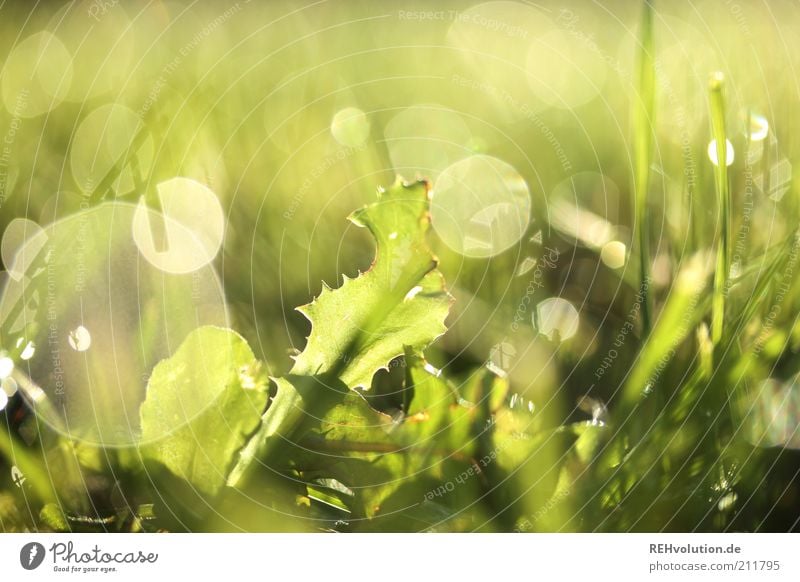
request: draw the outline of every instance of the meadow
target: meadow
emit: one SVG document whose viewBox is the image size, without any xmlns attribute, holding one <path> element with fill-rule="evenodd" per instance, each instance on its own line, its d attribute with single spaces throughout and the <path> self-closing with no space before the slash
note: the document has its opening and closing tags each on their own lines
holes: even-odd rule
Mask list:
<svg viewBox="0 0 800 582">
<path fill-rule="evenodd" d="M 3 268 L 0 307 L 0 531 L 483 531 L 487 532 L 796 531 L 800 522 L 800 307 L 797 163 L 799 8 L 789 0 L 622 1 L 326 1 L 77 1 L 71 2 L 0 2 L 0 226 Z"/>
</svg>

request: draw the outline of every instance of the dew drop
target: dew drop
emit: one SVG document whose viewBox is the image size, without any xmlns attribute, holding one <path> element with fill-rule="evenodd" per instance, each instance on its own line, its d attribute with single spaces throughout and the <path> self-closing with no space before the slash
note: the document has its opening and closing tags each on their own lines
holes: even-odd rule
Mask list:
<svg viewBox="0 0 800 582">
<path fill-rule="evenodd" d="M 714 165 L 718 167 L 718 154 L 716 144 L 716 140 L 712 140 L 708 146 L 708 154 L 709 158 Z M 734 150 L 733 146 L 729 140 L 726 140 L 726 166 L 732 166 L 734 159 Z"/>
<path fill-rule="evenodd" d="M 0 379 L 5 379 L 9 377 L 12 373 L 14 369 L 14 363 L 12 359 L 4 355 L 0 360 Z"/>
<path fill-rule="evenodd" d="M 730 492 L 721 498 L 718 503 L 718 511 L 723 512 L 728 511 L 734 507 L 737 501 L 738 497 L 735 492 Z"/>
<path fill-rule="evenodd" d="M 4 410 L 7 404 L 9 399 L 5 392 L 1 390 L 0 391 L 0 411 Z"/>
<path fill-rule="evenodd" d="M 746 130 L 751 141 L 761 141 L 765 139 L 769 132 L 769 123 L 765 117 L 756 113 L 750 112 L 746 121 Z"/>
<path fill-rule="evenodd" d="M 15 395 L 18 389 L 17 382 L 13 378 L 9 377 L 2 380 L 0 384 L 0 390 L 9 398 Z"/>
<path fill-rule="evenodd" d="M 410 301 L 423 290 L 423 286 L 415 286 L 408 292 L 404 298 L 404 302 Z"/>
<path fill-rule="evenodd" d="M 85 352 L 91 347 L 91 335 L 88 329 L 81 325 L 68 333 L 68 343 L 73 350 L 80 352 Z"/>
<path fill-rule="evenodd" d="M 20 354 L 20 358 L 23 360 L 30 360 L 34 356 L 35 352 L 35 347 L 34 342 L 28 341 L 25 345 Z M 23 343 L 25 342 L 25 338 L 19 338 L 16 343 L 16 347 L 18 348 L 22 347 Z"/>
<path fill-rule="evenodd" d="M 626 245 L 619 241 L 611 241 L 603 246 L 601 253 L 601 259 L 605 265 L 612 269 L 617 269 L 624 266 L 626 258 Z"/>
</svg>

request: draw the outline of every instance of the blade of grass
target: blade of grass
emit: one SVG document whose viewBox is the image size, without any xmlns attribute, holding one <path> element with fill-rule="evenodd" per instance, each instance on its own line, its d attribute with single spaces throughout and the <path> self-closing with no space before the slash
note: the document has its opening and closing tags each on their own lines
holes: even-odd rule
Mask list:
<svg viewBox="0 0 800 582">
<path fill-rule="evenodd" d="M 705 258 L 696 255 L 679 274 L 652 334 L 647 339 L 626 381 L 622 397 L 622 408 L 631 411 L 640 401 L 650 385 L 673 356 L 676 348 L 696 326 L 699 300 L 706 278 Z"/>
<path fill-rule="evenodd" d="M 647 197 L 650 179 L 650 169 L 652 154 L 652 129 L 654 122 L 655 90 L 655 73 L 653 31 L 653 10 L 651 2 L 647 0 L 644 4 L 637 67 L 637 97 L 634 101 L 633 119 L 634 159 L 635 230 L 638 230 L 639 242 L 640 274 L 640 291 L 643 297 L 642 306 L 643 337 L 648 336 L 651 326 L 651 299 L 649 291 L 650 271 L 649 222 L 647 210 Z"/>
<path fill-rule="evenodd" d="M 725 124 L 725 109 L 723 92 L 724 82 L 723 73 L 717 72 L 711 75 L 709 86 L 709 92 L 712 132 L 717 154 L 717 161 L 715 169 L 715 182 L 718 206 L 718 212 L 719 240 L 717 248 L 717 259 L 714 279 L 711 338 L 713 345 L 717 345 L 722 338 L 726 288 L 730 270 L 731 208 L 727 168 L 727 144 Z"/>
</svg>

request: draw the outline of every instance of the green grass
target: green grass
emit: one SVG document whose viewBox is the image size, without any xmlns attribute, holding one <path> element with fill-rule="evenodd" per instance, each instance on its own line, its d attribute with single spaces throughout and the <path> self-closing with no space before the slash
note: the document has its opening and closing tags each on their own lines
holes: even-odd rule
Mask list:
<svg viewBox="0 0 800 582">
<path fill-rule="evenodd" d="M 730 276 L 731 254 L 731 197 L 728 178 L 727 151 L 727 135 L 725 126 L 724 77 L 721 73 L 714 73 L 709 83 L 709 96 L 713 139 L 716 143 L 717 161 L 714 173 L 718 215 L 718 231 L 716 257 L 716 269 L 714 275 L 714 292 L 711 334 L 712 341 L 716 346 L 722 339 L 725 314 L 725 297 L 727 293 L 727 282 Z"/>
<path fill-rule="evenodd" d="M 779 423 L 795 423 L 800 349 L 796 179 L 781 200 L 769 199 L 783 159 L 798 168 L 796 94 L 786 71 L 797 69 L 798 56 L 771 42 L 794 31 L 794 10 L 775 7 L 776 18 L 749 19 L 751 36 L 733 33 L 724 6 L 643 2 L 630 6 L 545 2 L 543 12 L 524 4 L 499 3 L 492 16 L 523 28 L 493 30 L 465 18 L 406 20 L 384 3 L 302 6 L 290 1 L 241 4 L 221 22 L 217 3 L 196 4 L 182 17 L 165 9 L 146 18 L 109 92 L 61 104 L 37 118 L 17 118 L 0 102 L 0 140 L 13 136 L 0 160 L 0 226 L 57 209 L 59 218 L 114 199 L 158 207 L 157 183 L 178 175 L 199 180 L 216 192 L 226 213 L 226 240 L 215 266 L 223 282 L 233 334 L 206 330 L 205 350 L 220 358 L 229 342 L 239 358 L 206 374 L 193 364 L 213 360 L 186 352 L 163 361 L 158 375 L 141 370 L 150 401 L 143 414 L 148 432 L 164 432 L 177 413 L 173 387 L 222 398 L 217 406 L 151 447 L 103 448 L 72 440 L 42 424 L 19 395 L 11 397 L 0 422 L 0 531 L 646 531 L 784 531 L 798 528 L 798 440 Z M 466 258 L 447 246 L 429 226 L 424 185 L 409 186 L 414 196 L 385 195 L 372 209 L 377 186 L 404 192 L 394 176 L 435 175 L 460 156 L 491 155 L 513 166 L 531 192 L 531 225 L 516 245 L 489 259 Z M 95 108 L 112 103 L 147 112 L 136 135 L 126 135 L 126 154 L 99 175 L 96 187 L 82 196 L 71 166 L 72 152 L 86 146 L 75 131 Z M 51 27 L 57 7 L 7 3 L 0 9 L 0 62 L 12 51 L 14 39 Z M 579 313 L 575 335 L 551 342 L 535 306 L 557 296 Z M 345 146 L 330 132 L 333 115 L 350 106 L 363 110 L 370 130 L 362 147 Z M 16 379 L 48 380 L 42 370 L 23 361 L 9 320 L 0 325 L 0 345 L 17 362 Z M 567 201 L 584 213 L 571 233 L 550 215 L 572 182 L 586 185 Z M 735 115 L 742 110 L 767 116 L 770 133 L 762 140 L 743 136 Z M 402 127 L 414 139 L 403 150 L 385 131 L 410 111 L 419 116 Z M 606 238 L 626 245 L 624 265 L 603 262 Z M 113 369 L 114 347 L 99 339 L 92 346 Z M 140 299 L 119 289 L 120 303 L 136 316 Z M 31 307 L 21 301 L 1 310 L 10 321 Z M 23 471 L 29 487 L 21 491 L 10 479 L 12 465 Z M 117 198 L 113 187 L 124 173 L 135 187 Z M 109 54 L 106 40 L 88 35 L 93 54 Z M 708 159 L 709 137 L 721 145 L 716 166 Z M 88 88 L 87 74 L 75 61 L 74 83 Z M 777 393 L 772 400 L 758 397 L 766 380 Z M 736 160 L 726 166 L 726 139 L 735 147 Z M 426 11 L 431 4 L 418 0 L 401 9 Z M 485 365 L 499 350 L 510 361 Z M 567 105 L 541 89 L 549 82 Z M 479 3 L 454 2 L 461 14 Z M 47 271 L 43 256 L 33 270 Z M 139 6 L 121 2 L 129 15 Z"/>
<path fill-rule="evenodd" d="M 655 52 L 653 28 L 653 7 L 651 2 L 645 1 L 643 5 L 638 52 L 637 73 L 637 93 L 633 100 L 633 136 L 634 168 L 633 183 L 635 214 L 634 230 L 638 233 L 639 277 L 640 290 L 643 295 L 642 308 L 642 323 L 645 336 L 651 329 L 652 307 L 651 292 L 650 219 L 651 210 L 648 205 L 653 144 L 653 130 L 655 123 L 656 82 L 655 61 Z"/>
</svg>

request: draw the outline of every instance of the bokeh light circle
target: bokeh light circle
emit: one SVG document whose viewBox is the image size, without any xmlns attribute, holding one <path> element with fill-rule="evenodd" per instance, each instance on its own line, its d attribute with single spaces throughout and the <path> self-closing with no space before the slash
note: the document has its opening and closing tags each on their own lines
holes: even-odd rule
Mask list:
<svg viewBox="0 0 800 582">
<path fill-rule="evenodd" d="M 777 446 L 795 449 L 800 449 L 800 375 L 796 375 L 784 382 L 771 377 L 760 383 L 752 393 L 742 400 L 743 426 L 747 440 L 757 447 L 773 447 Z"/>
<path fill-rule="evenodd" d="M 132 227 L 137 207 L 126 203 L 107 203 L 53 223 L 25 244 L 42 247 L 21 281 L 9 280 L 0 297 L 0 322 L 4 337 L 23 337 L 37 346 L 30 360 L 16 363 L 22 375 L 15 377 L 22 394 L 40 418 L 56 430 L 77 440 L 105 446 L 140 444 L 139 409 L 145 397 L 147 381 L 155 365 L 175 352 L 190 332 L 206 324 L 227 327 L 227 311 L 220 279 L 209 264 L 189 274 L 166 273 L 144 258 L 133 239 Z M 183 402 L 183 413 L 175 421 L 175 430 L 215 402 L 205 398 Z M 26 301 L 28 308 L 18 323 L 9 320 L 19 299 Z M 152 210 L 150 220 L 171 221 Z M 183 227 L 170 223 L 171 230 Z"/>
<path fill-rule="evenodd" d="M 174 178 L 160 184 L 157 188 L 162 214 L 154 214 L 147 207 L 144 198 L 140 200 L 133 218 L 133 236 L 140 253 L 156 268 L 169 273 L 190 273 L 212 262 L 222 246 L 225 223 L 224 212 L 216 195 L 206 186 L 194 180 L 186 178 Z M 166 221 L 161 220 L 161 216 L 167 217 Z M 156 224 L 150 223 L 156 219 Z"/>
<path fill-rule="evenodd" d="M 357 147 L 363 145 L 369 135 L 370 129 L 370 125 L 366 115 L 362 110 L 353 107 L 349 107 L 339 111 L 335 114 L 331 123 L 331 132 L 334 138 L 338 142 L 342 145 L 350 147 Z"/>
<path fill-rule="evenodd" d="M 16 45 L 3 66 L 2 82 L 2 99 L 6 110 L 14 116 L 25 118 L 35 117 L 52 110 L 62 102 L 67 95 L 72 82 L 72 59 L 70 53 L 58 38 L 44 31 L 32 35 Z"/>
<path fill-rule="evenodd" d="M 524 179 L 511 165 L 491 156 L 477 155 L 455 163 L 444 170 L 434 185 L 431 203 L 432 225 L 437 234 L 450 248 L 463 255 L 478 258 L 492 257 L 515 245 L 524 235 L 530 222 L 531 204 L 529 189 Z"/>
<path fill-rule="evenodd" d="M 570 302 L 558 297 L 551 297 L 540 302 L 537 306 L 533 318 L 534 328 L 540 333 L 555 342 L 563 341 L 571 338 L 578 332 L 580 317 L 578 311 Z"/>
</svg>

